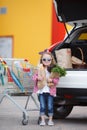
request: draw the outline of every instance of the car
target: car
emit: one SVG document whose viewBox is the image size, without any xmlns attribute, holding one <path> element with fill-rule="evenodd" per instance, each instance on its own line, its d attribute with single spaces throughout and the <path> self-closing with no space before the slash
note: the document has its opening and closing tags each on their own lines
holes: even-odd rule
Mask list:
<svg viewBox="0 0 87 130">
<path fill-rule="evenodd" d="M 58 21 L 64 23 L 65 27 L 67 33 L 65 39 L 61 42 L 59 42 L 49 48 L 48 47 L 49 51 L 51 51 L 55 58 L 55 59 L 57 63 L 56 51 L 67 48 L 71 50 L 71 56 L 75 55 L 75 57 L 79 58 L 81 61 L 85 63 L 86 67 L 79 67 L 65 68 L 67 73 L 65 77 L 61 77 L 57 86 L 57 95 L 54 99 L 54 118 L 57 119 L 62 118 L 60 119 L 65 118 L 70 114 L 73 109 L 74 106 L 87 106 L 87 6 L 87 1 L 85 0 L 73 0 L 54 0 L 55 11 Z M 68 24 L 72 26 L 72 30 L 70 31 L 68 31 L 66 24 Z M 76 52 L 76 50 L 77 48 L 79 48 L 81 49 Z M 82 53 L 81 51 L 82 49 Z M 75 53 L 77 54 L 74 54 Z"/>
</svg>

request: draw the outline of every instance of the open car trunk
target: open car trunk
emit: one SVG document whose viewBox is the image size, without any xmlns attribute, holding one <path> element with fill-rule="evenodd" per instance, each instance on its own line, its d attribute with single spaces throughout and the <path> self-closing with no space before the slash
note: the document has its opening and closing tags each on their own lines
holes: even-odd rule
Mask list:
<svg viewBox="0 0 87 130">
<path fill-rule="evenodd" d="M 64 43 L 60 43 L 60 45 L 56 45 L 53 50 L 54 53 L 57 50 L 66 48 L 67 50 L 67 48 L 71 49 L 71 56 L 74 56 L 74 61 L 75 59 L 77 63 L 75 64 L 87 64 L 87 0 L 79 0 L 81 1 L 77 0 L 54 0 L 54 3 L 56 15 L 58 19 L 58 21 L 62 22 L 63 23 L 64 23 L 67 34 L 68 34 L 66 38 L 63 42 Z M 72 33 L 68 33 L 67 26 L 66 28 L 66 23 L 73 25 L 74 25 L 74 27 L 72 31 L 70 32 Z M 64 59 L 64 57 L 61 58 Z M 55 57 L 57 57 L 56 55 Z M 82 36 L 83 35 L 85 36 Z M 58 58 L 59 60 L 59 57 Z M 87 67 L 86 68 L 87 70 Z"/>
</svg>

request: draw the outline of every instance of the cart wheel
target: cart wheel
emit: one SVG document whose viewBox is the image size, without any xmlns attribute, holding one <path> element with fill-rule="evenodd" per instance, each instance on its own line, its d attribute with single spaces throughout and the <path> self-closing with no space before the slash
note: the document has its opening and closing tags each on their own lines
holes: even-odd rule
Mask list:
<svg viewBox="0 0 87 130">
<path fill-rule="evenodd" d="M 28 120 L 27 119 L 23 119 L 22 122 L 23 125 L 27 125 L 28 124 Z"/>
<path fill-rule="evenodd" d="M 23 113 L 23 119 L 26 119 L 26 116 L 24 112 Z"/>
</svg>

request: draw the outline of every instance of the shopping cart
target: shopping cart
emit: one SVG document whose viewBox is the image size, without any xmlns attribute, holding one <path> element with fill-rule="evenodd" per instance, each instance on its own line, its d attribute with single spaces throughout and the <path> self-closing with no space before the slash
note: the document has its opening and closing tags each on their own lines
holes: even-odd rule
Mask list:
<svg viewBox="0 0 87 130">
<path fill-rule="evenodd" d="M 33 95 L 32 95 L 35 83 L 32 78 L 35 73 L 36 73 L 37 69 L 38 68 L 34 66 L 27 61 L 29 60 L 23 59 L 8 58 L 4 58 L 2 59 L 1 57 L 0 62 L 0 98 L 1 96 L 0 100 L 0 104 L 3 100 L 5 96 L 6 97 L 18 107 L 23 113 L 23 117 L 22 124 L 24 125 L 28 124 L 28 115 L 27 110 L 28 112 L 27 108 L 30 97 L 31 97 L 35 104 L 37 108 L 37 110 L 39 110 L 39 106 L 37 102 L 36 101 L 36 100 Z M 14 100 L 13 96 L 28 96 L 25 106 L 26 107 L 22 107 L 18 102 Z"/>
</svg>

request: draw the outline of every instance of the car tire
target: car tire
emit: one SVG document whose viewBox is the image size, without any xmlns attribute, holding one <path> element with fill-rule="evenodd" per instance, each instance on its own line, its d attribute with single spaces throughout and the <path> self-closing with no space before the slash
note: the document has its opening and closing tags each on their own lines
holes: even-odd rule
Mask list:
<svg viewBox="0 0 87 130">
<path fill-rule="evenodd" d="M 73 108 L 73 106 L 69 105 L 71 106 L 67 105 L 63 105 L 59 106 L 60 105 L 54 105 L 54 113 L 53 118 L 56 119 L 63 119 L 67 117 L 69 115 Z"/>
</svg>

